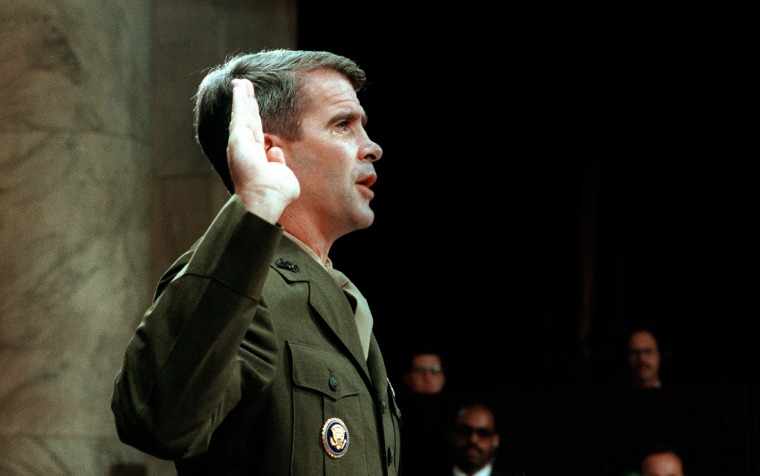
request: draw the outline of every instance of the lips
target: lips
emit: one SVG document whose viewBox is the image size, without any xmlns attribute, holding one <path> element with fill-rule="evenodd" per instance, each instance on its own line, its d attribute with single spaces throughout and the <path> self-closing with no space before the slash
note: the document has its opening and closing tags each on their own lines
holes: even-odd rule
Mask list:
<svg viewBox="0 0 760 476">
<path fill-rule="evenodd" d="M 369 188 L 370 187 L 375 183 L 377 179 L 377 175 L 374 173 L 365 176 L 361 178 L 356 182 Z"/>
<path fill-rule="evenodd" d="M 374 198 L 374 191 L 371 190 L 371 186 L 375 183 L 377 179 L 377 175 L 373 173 L 365 176 L 361 178 L 356 183 L 358 187 L 361 191 L 363 195 L 370 199 Z"/>
</svg>

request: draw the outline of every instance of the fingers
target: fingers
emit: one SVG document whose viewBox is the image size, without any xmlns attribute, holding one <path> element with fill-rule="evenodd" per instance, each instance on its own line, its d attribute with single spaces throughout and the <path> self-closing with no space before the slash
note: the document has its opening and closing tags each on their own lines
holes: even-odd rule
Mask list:
<svg viewBox="0 0 760 476">
<path fill-rule="evenodd" d="M 232 79 L 232 107 L 230 125 L 229 127 L 230 131 L 241 129 L 248 129 L 256 142 L 263 144 L 264 140 L 258 105 L 255 96 L 253 85 L 249 80 L 240 78 Z"/>
<path fill-rule="evenodd" d="M 285 164 L 285 159 L 284 154 L 281 148 L 277 147 L 271 147 L 266 151 L 268 162 L 274 162 L 282 164 Z"/>
</svg>

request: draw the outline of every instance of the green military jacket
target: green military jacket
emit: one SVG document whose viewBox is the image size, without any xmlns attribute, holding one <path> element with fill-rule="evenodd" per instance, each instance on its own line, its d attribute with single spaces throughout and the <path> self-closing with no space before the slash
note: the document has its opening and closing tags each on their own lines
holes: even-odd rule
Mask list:
<svg viewBox="0 0 760 476">
<path fill-rule="evenodd" d="M 378 345 L 373 335 L 366 363 L 350 305 L 344 294 L 324 268 L 295 243 L 282 235 L 282 229 L 248 212 L 235 195 L 226 204 L 202 238 L 170 267 L 160 281 L 154 302 L 144 316 L 126 350 L 123 365 L 115 381 L 111 404 L 120 440 L 156 457 L 174 460 L 179 475 L 317 475 L 372 476 L 397 474 L 400 455 L 400 414 Z"/>
</svg>

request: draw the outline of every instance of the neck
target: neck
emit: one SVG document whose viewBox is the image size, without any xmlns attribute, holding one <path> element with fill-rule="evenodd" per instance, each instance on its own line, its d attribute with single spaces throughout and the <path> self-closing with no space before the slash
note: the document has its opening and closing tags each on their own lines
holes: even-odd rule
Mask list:
<svg viewBox="0 0 760 476">
<path fill-rule="evenodd" d="M 283 227 L 286 234 L 298 241 L 300 245 L 307 247 L 314 253 L 319 261 L 326 265 L 329 261 L 328 255 L 333 241 L 326 236 L 312 223 L 307 220 L 294 221 L 283 215 L 278 223 Z"/>
<path fill-rule="evenodd" d="M 661 386 L 661 381 L 657 378 L 653 379 L 647 380 L 643 380 L 636 382 L 636 387 L 639 388 L 660 388 Z"/>
</svg>

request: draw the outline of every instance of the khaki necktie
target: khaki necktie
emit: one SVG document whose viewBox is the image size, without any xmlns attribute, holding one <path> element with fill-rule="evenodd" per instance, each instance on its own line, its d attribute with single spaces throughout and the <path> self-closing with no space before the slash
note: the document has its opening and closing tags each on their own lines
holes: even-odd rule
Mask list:
<svg viewBox="0 0 760 476">
<path fill-rule="evenodd" d="M 365 360 L 367 359 L 369 350 L 369 343 L 373 322 L 373 318 L 367 301 L 355 285 L 341 272 L 328 265 L 327 270 L 336 282 L 343 290 L 347 297 L 354 311 L 356 324 L 364 354 Z"/>
</svg>

